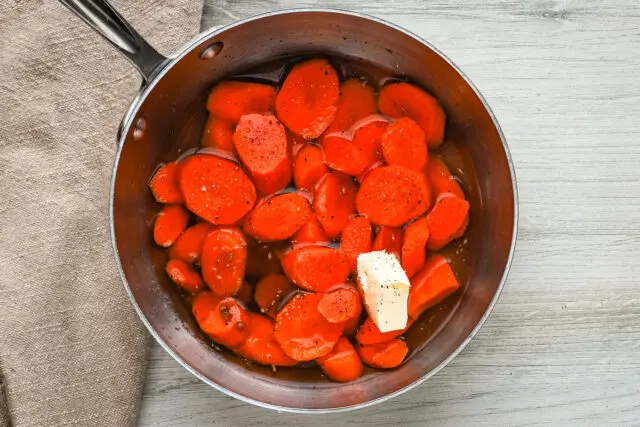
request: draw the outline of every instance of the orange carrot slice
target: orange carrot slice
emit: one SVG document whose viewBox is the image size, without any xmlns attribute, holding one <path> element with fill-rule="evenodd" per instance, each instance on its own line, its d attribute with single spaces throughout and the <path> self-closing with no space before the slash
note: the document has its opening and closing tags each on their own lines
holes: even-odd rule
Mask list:
<svg viewBox="0 0 640 427">
<path fill-rule="evenodd" d="M 340 94 L 337 106 L 337 112 L 335 118 L 328 127 L 325 132 L 325 136 L 335 132 L 345 132 L 355 123 L 359 120 L 377 112 L 377 107 L 375 97 L 374 89 L 363 81 L 358 79 L 353 78 L 345 81 L 339 87 Z"/>
<path fill-rule="evenodd" d="M 306 246 L 294 249 L 287 253 L 282 261 L 282 264 L 285 274 L 298 286 L 311 291 L 320 292 L 326 291 L 332 286 L 337 284 L 344 283 L 350 272 L 349 263 L 344 253 L 340 250 L 322 246 Z"/>
<path fill-rule="evenodd" d="M 263 365 L 280 366 L 295 366 L 298 362 L 288 357 L 284 352 L 274 337 L 274 332 L 275 324 L 273 320 L 266 316 L 254 313 L 250 313 L 251 317 L 251 329 L 242 346 L 235 349 L 236 353 L 247 359 Z"/>
<path fill-rule="evenodd" d="M 322 151 L 319 146 L 311 144 L 306 144 L 300 149 L 295 157 L 293 168 L 293 174 L 294 182 L 297 188 L 309 191 L 313 191 L 319 180 L 327 173 L 328 169 L 324 162 Z"/>
<path fill-rule="evenodd" d="M 429 156 L 427 168 L 427 177 L 431 186 L 433 197 L 437 198 L 440 194 L 447 193 L 452 193 L 461 199 L 465 199 L 465 195 L 456 179 L 452 175 L 448 167 L 440 156 L 435 154 Z"/>
<path fill-rule="evenodd" d="M 156 218 L 154 226 L 154 240 L 159 246 L 166 247 L 173 245 L 175 241 L 179 238 L 186 228 L 189 221 L 189 212 L 184 209 L 181 205 L 166 205 L 161 211 Z"/>
<path fill-rule="evenodd" d="M 275 105 L 278 116 L 288 129 L 308 140 L 314 139 L 320 136 L 334 119 L 336 115 L 339 96 L 339 83 L 337 73 L 326 59 L 311 59 L 294 66 L 287 76 L 277 96 Z"/>
<path fill-rule="evenodd" d="M 378 99 L 378 106 L 382 114 L 393 118 L 408 117 L 414 120 L 422 129 L 425 134 L 427 145 L 432 149 L 436 149 L 442 143 L 444 135 L 446 118 L 445 112 L 439 102 L 431 95 L 419 88 L 408 83 L 400 82 L 402 83 L 394 83 L 386 86 L 380 91 Z"/>
<path fill-rule="evenodd" d="M 193 299 L 192 311 L 201 329 L 217 343 L 231 347 L 241 345 L 246 339 L 249 333 L 251 323 L 250 315 L 238 301 L 234 298 L 221 298 L 216 296 L 210 292 L 202 292 Z"/>
<path fill-rule="evenodd" d="M 375 238 L 372 248 L 373 251 L 377 251 L 384 250 L 389 253 L 395 254 L 400 259 L 401 257 L 403 234 L 400 228 L 381 226 Z"/>
<path fill-rule="evenodd" d="M 358 331 L 355 339 L 362 345 L 371 345 L 385 342 L 398 337 L 405 333 L 410 328 L 414 321 L 413 319 L 409 318 L 406 326 L 404 329 L 382 333 L 377 326 L 368 316 L 367 318 Z"/>
<path fill-rule="evenodd" d="M 388 369 L 397 367 L 402 363 L 408 352 L 408 348 L 405 342 L 398 338 L 396 338 L 389 341 L 371 345 L 361 346 L 357 349 L 362 361 L 367 365 L 376 368 Z"/>
<path fill-rule="evenodd" d="M 389 124 L 385 132 L 381 137 L 382 147 L 382 152 L 386 163 L 390 165 L 394 164 L 407 167 L 419 171 L 423 171 L 427 163 L 428 155 L 427 146 L 425 142 L 425 135 L 421 128 L 412 119 L 402 117 Z"/>
<path fill-rule="evenodd" d="M 447 260 L 440 255 L 434 254 L 428 258 L 422 270 L 410 280 L 411 284 L 408 305 L 408 314 L 412 319 L 417 320 L 424 311 L 440 302 L 453 293 L 459 288 L 459 284 Z"/>
<path fill-rule="evenodd" d="M 327 243 L 331 240 L 326 235 L 315 215 L 312 216 L 296 233 L 291 240 L 292 245 L 311 244 Z"/>
<path fill-rule="evenodd" d="M 286 193 L 272 197 L 261 203 L 252 211 L 244 225 L 244 230 L 247 234 L 265 242 L 283 240 L 290 238 L 305 224 L 312 214 L 311 208 L 306 198 L 294 193 Z"/>
<path fill-rule="evenodd" d="M 327 320 L 332 323 L 341 323 L 346 322 L 359 315 L 361 304 L 359 294 L 354 288 L 341 288 L 324 294 L 318 304 L 318 309 Z"/>
<path fill-rule="evenodd" d="M 345 227 L 341 235 L 340 246 L 350 263 L 351 272 L 356 272 L 357 257 L 362 253 L 371 251 L 372 243 L 372 235 L 371 222 L 365 217 L 359 216 L 351 219 Z"/>
<path fill-rule="evenodd" d="M 242 285 L 245 271 L 247 255 L 247 243 L 242 233 L 238 230 L 234 228 L 219 228 L 208 235 L 203 245 L 202 262 L 202 272 L 204 280 L 215 295 L 226 297 L 235 295 L 240 289 Z"/>
<path fill-rule="evenodd" d="M 149 186 L 156 201 L 160 203 L 169 204 L 176 204 L 183 203 L 184 199 L 178 183 L 179 169 L 177 162 L 169 162 L 158 168 L 149 182 Z"/>
<path fill-rule="evenodd" d="M 172 281 L 189 292 L 193 293 L 203 289 L 205 286 L 198 272 L 194 270 L 191 266 L 182 260 L 176 259 L 170 259 L 166 265 L 165 270 Z"/>
<path fill-rule="evenodd" d="M 345 337 L 341 337 L 331 352 L 325 356 L 315 359 L 327 377 L 334 381 L 343 382 L 353 381 L 362 375 L 363 371 L 363 365 L 354 347 Z"/>
<path fill-rule="evenodd" d="M 423 216 L 407 226 L 404 231 L 404 237 L 402 245 L 402 251 L 401 264 L 407 275 L 410 278 L 421 270 L 424 265 L 426 254 L 426 247 L 429 236 L 429 227 L 426 218 Z"/>
<path fill-rule="evenodd" d="M 289 280 L 286 276 L 279 274 L 269 274 L 261 279 L 256 285 L 254 300 L 259 307 L 261 312 L 275 318 L 276 315 L 283 301 L 297 289 Z"/>
<path fill-rule="evenodd" d="M 189 156 L 181 162 L 180 186 L 185 198 L 185 206 L 195 214 L 214 224 L 230 225 L 235 223 L 253 208 L 256 198 L 256 192 L 252 182 L 244 173 L 238 164 L 214 155 L 197 154 Z"/>
<path fill-rule="evenodd" d="M 468 226 L 469 220 L 469 215 L 467 215 L 463 223 L 459 229 L 452 235 L 446 238 L 442 239 L 430 238 L 427 244 L 427 248 L 435 251 L 439 250 L 445 246 L 450 242 L 463 236 Z"/>
<path fill-rule="evenodd" d="M 169 257 L 173 259 L 180 259 L 188 263 L 199 265 L 201 259 L 203 243 L 209 233 L 213 231 L 216 228 L 208 222 L 202 222 L 186 229 L 170 248 L 169 253 Z"/>
<path fill-rule="evenodd" d="M 328 237 L 333 238 L 337 237 L 342 231 L 348 222 L 350 218 L 356 211 L 355 200 L 357 189 L 355 182 L 349 176 L 334 172 L 326 175 L 318 185 L 313 202 L 313 207 L 316 213 L 318 219 Z"/>
<path fill-rule="evenodd" d="M 232 138 L 235 128 L 235 124 L 213 116 L 210 116 L 205 126 L 201 141 L 201 147 L 215 148 L 225 152 L 233 154 L 235 151 Z"/>
<path fill-rule="evenodd" d="M 365 171 L 372 168 L 376 163 L 380 163 L 383 159 L 382 152 L 382 136 L 387 129 L 388 123 L 385 121 L 376 120 L 361 127 L 354 131 L 353 144 L 360 153 L 362 160 L 366 165 Z"/>
<path fill-rule="evenodd" d="M 326 164 L 332 169 L 349 175 L 356 176 L 361 174 L 366 170 L 369 165 L 366 159 L 356 145 L 350 141 L 340 136 L 332 135 L 324 137 L 322 141 L 322 148 Z"/>
<path fill-rule="evenodd" d="M 276 94 L 276 90 L 271 86 L 263 84 L 237 81 L 223 81 L 214 86 L 207 100 L 207 109 L 214 116 L 232 123 L 237 123 L 243 115 L 255 113 L 264 113 L 273 110 Z"/>
<path fill-rule="evenodd" d="M 438 198 L 434 207 L 426 217 L 429 229 L 429 237 L 428 248 L 431 250 L 439 250 L 447 243 L 453 239 L 456 234 L 467 220 L 469 208 L 469 202 L 456 196 L 451 193 L 443 193 Z"/>
</svg>

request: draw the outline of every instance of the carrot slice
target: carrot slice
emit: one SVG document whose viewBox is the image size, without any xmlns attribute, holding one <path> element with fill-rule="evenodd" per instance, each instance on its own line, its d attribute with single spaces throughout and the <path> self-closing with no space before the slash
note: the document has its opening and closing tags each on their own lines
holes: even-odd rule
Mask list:
<svg viewBox="0 0 640 427">
<path fill-rule="evenodd" d="M 201 141 L 201 146 L 204 147 L 215 148 L 228 153 L 234 153 L 235 151 L 232 138 L 235 128 L 235 124 L 213 116 L 210 116 L 205 126 Z"/>
<path fill-rule="evenodd" d="M 467 215 L 463 223 L 459 229 L 452 235 L 444 239 L 435 239 L 430 238 L 427 244 L 427 248 L 435 251 L 439 250 L 445 246 L 450 242 L 463 236 L 468 226 L 469 220 L 469 216 Z"/>
<path fill-rule="evenodd" d="M 372 235 L 371 222 L 365 217 L 359 216 L 353 218 L 348 222 L 343 231 L 341 236 L 340 247 L 344 252 L 348 259 L 350 264 L 351 272 L 356 272 L 357 257 L 362 253 L 371 251 L 372 243 Z"/>
<path fill-rule="evenodd" d="M 396 255 L 400 260 L 402 249 L 402 240 L 403 234 L 400 228 L 381 226 L 375 238 L 372 248 L 373 251 L 378 251 L 383 250 Z"/>
<path fill-rule="evenodd" d="M 256 192 L 253 184 L 236 163 L 213 155 L 196 154 L 188 157 L 181 162 L 180 186 L 185 198 L 185 206 L 195 214 L 214 224 L 230 225 L 235 223 L 254 207 L 256 196 Z"/>
<path fill-rule="evenodd" d="M 324 162 L 323 154 L 320 147 L 312 144 L 306 144 L 296 154 L 293 166 L 293 174 L 294 182 L 297 188 L 309 191 L 313 191 L 319 180 L 327 173 L 328 169 Z"/>
<path fill-rule="evenodd" d="M 260 277 L 272 273 L 277 273 L 282 272 L 280 261 L 277 255 L 278 251 L 283 248 L 284 242 L 280 243 L 261 243 L 251 238 L 246 238 L 247 244 L 247 262 L 245 272 L 246 276 Z"/>
<path fill-rule="evenodd" d="M 189 221 L 189 212 L 184 209 L 181 205 L 166 205 L 160 212 L 156 218 L 154 226 L 154 240 L 159 246 L 166 247 L 173 245 L 175 241 L 179 238 L 186 228 Z"/>
<path fill-rule="evenodd" d="M 294 66 L 287 76 L 277 96 L 275 104 L 278 116 L 288 129 L 308 140 L 315 139 L 323 133 L 334 119 L 336 115 L 339 96 L 339 83 L 337 73 L 326 59 L 311 59 Z"/>
<path fill-rule="evenodd" d="M 243 283 L 240 289 L 236 295 L 236 297 L 246 308 L 250 304 L 253 299 L 253 289 L 251 285 L 247 281 L 243 281 Z"/>
<path fill-rule="evenodd" d="M 427 146 L 425 142 L 425 135 L 421 128 L 412 119 L 402 117 L 389 124 L 385 132 L 381 137 L 382 147 L 382 152 L 386 163 L 390 165 L 394 164 L 404 166 L 419 171 L 423 171 L 427 163 L 428 157 L 428 153 Z"/>
<path fill-rule="evenodd" d="M 339 323 L 346 322 L 355 317 L 359 314 L 361 304 L 358 291 L 352 288 L 341 288 L 324 294 L 318 304 L 318 309 L 327 320 L 332 323 Z"/>
<path fill-rule="evenodd" d="M 315 359 L 327 377 L 334 381 L 341 382 L 346 382 L 354 380 L 361 376 L 363 372 L 363 366 L 361 360 L 352 344 L 345 337 L 341 337 L 331 352 L 325 356 Z"/>
<path fill-rule="evenodd" d="M 397 367 L 402 363 L 408 352 L 407 344 L 403 340 L 396 338 L 389 341 L 371 345 L 361 346 L 357 349 L 362 361 L 367 365 L 376 368 L 388 369 Z"/>
<path fill-rule="evenodd" d="M 318 219 L 328 237 L 333 238 L 337 237 L 342 231 L 348 222 L 351 216 L 356 213 L 355 199 L 357 190 L 356 184 L 349 176 L 334 172 L 326 175 L 317 187 L 313 203 L 313 207 L 316 213 Z"/>
<path fill-rule="evenodd" d="M 179 170 L 178 163 L 174 162 L 169 162 L 158 168 L 149 182 L 149 186 L 156 201 L 160 203 L 169 204 L 176 204 L 183 203 L 184 199 L 178 182 Z"/>
<path fill-rule="evenodd" d="M 263 84 L 246 82 L 232 81 L 223 81 L 214 86 L 207 100 L 207 108 L 212 115 L 219 118 L 233 123 L 237 123 L 243 115 L 255 113 L 263 113 L 273 110 L 274 103 L 276 96 L 276 90 L 271 86 Z"/>
<path fill-rule="evenodd" d="M 282 302 L 286 298 L 298 289 L 289 280 L 286 276 L 279 274 L 269 274 L 261 279 L 256 285 L 254 300 L 259 307 L 261 312 L 274 318 L 279 310 Z"/>
<path fill-rule="evenodd" d="M 283 240 L 290 238 L 305 224 L 312 214 L 311 208 L 306 198 L 294 193 L 286 193 L 272 197 L 261 203 L 250 213 L 244 225 L 244 232 L 264 242 Z"/>
<path fill-rule="evenodd" d="M 299 245 L 305 243 L 312 244 L 327 243 L 331 240 L 326 235 L 321 225 L 314 214 L 296 233 L 291 240 L 292 245 Z"/>
<path fill-rule="evenodd" d="M 429 229 L 429 237 L 428 248 L 431 250 L 439 250 L 447 243 L 452 240 L 458 231 L 463 225 L 467 219 L 469 208 L 469 202 L 456 196 L 451 193 L 444 193 L 439 196 L 433 209 L 429 213 L 426 218 Z"/>
<path fill-rule="evenodd" d="M 349 263 L 344 253 L 340 250 L 322 246 L 307 246 L 294 249 L 287 253 L 282 261 L 282 265 L 286 275 L 298 286 L 311 291 L 320 292 L 328 290 L 331 286 L 342 283 L 346 280 L 350 272 Z"/>
<path fill-rule="evenodd" d="M 380 163 L 383 159 L 382 152 L 382 136 L 387 129 L 388 123 L 385 121 L 376 120 L 361 127 L 354 131 L 353 144 L 361 154 L 362 160 L 366 165 L 365 171 L 372 168 L 376 163 Z"/>
<path fill-rule="evenodd" d="M 210 233 L 205 240 L 203 245 L 202 262 L 202 272 L 204 280 L 215 295 L 222 296 L 233 296 L 239 291 L 242 285 L 245 271 L 247 255 L 247 243 L 242 233 L 238 230 L 234 228 L 220 228 Z"/>
<path fill-rule="evenodd" d="M 425 262 L 427 242 L 429 238 L 429 227 L 426 218 L 423 216 L 407 226 L 404 231 L 404 237 L 402 245 L 402 251 L 401 264 L 407 275 L 410 278 L 421 270 Z"/>
<path fill-rule="evenodd" d="M 362 345 L 370 345 L 385 342 L 398 337 L 406 332 L 415 321 L 409 317 L 406 327 L 404 329 L 382 333 L 374 322 L 368 317 L 367 318 L 358 331 L 355 339 Z"/>
<path fill-rule="evenodd" d="M 337 106 L 337 112 L 335 118 L 328 127 L 325 132 L 325 136 L 333 132 L 342 132 L 346 131 L 355 123 L 359 120 L 377 112 L 377 107 L 375 97 L 374 89 L 363 81 L 359 79 L 352 78 L 345 81 L 339 87 L 340 94 Z"/>
<path fill-rule="evenodd" d="M 392 84 L 386 86 L 380 91 L 378 99 L 378 106 L 381 112 L 385 115 L 393 118 L 408 117 L 414 120 L 422 129 L 425 135 L 427 145 L 432 149 L 436 149 L 442 143 L 445 130 L 446 115 L 440 103 L 432 96 L 418 87 L 408 83 L 401 82 Z"/>
<path fill-rule="evenodd" d="M 425 263 L 425 265 L 421 271 L 411 279 L 411 285 L 408 303 L 408 313 L 411 319 L 417 320 L 424 311 L 440 302 L 453 293 L 459 288 L 459 284 L 447 260 L 440 255 L 435 254 L 430 256 Z"/>
<path fill-rule="evenodd" d="M 284 352 L 274 337 L 274 332 L 275 324 L 273 320 L 266 316 L 254 313 L 250 313 L 251 319 L 251 329 L 242 346 L 235 349 L 236 353 L 247 359 L 263 365 L 280 366 L 295 366 L 298 362 L 288 357 Z"/>
<path fill-rule="evenodd" d="M 431 154 L 429 157 L 427 167 L 427 177 L 431 186 L 433 197 L 437 198 L 440 194 L 447 193 L 452 193 L 461 199 L 465 199 L 465 195 L 456 179 L 452 175 L 448 167 L 440 156 Z"/>
<path fill-rule="evenodd" d="M 369 165 L 366 158 L 362 154 L 358 147 L 350 141 L 342 137 L 334 135 L 324 136 L 322 143 L 322 148 L 326 164 L 332 169 L 349 175 L 356 176 L 361 174 L 366 170 Z"/>
<path fill-rule="evenodd" d="M 287 186 L 291 179 L 291 168 L 288 145 L 285 130 L 276 117 L 270 114 L 250 114 L 242 117 L 237 126 L 233 138 L 234 145 L 243 164 L 252 178 L 258 190 L 265 194 L 277 192 Z"/>
<path fill-rule="evenodd" d="M 309 361 L 326 355 L 331 352 L 342 334 L 343 325 L 329 322 L 318 310 L 318 305 L 323 296 L 322 294 L 313 294 L 297 293 L 276 316 L 275 338 L 286 354 L 294 360 L 303 361 Z"/>
<path fill-rule="evenodd" d="M 232 347 L 242 344 L 248 336 L 251 324 L 251 320 L 250 315 L 235 298 L 220 298 L 209 292 L 202 292 L 195 296 L 192 306 L 192 311 L 200 328 L 216 342 L 220 344 Z"/>
<path fill-rule="evenodd" d="M 182 260 L 176 259 L 170 259 L 166 265 L 165 270 L 172 281 L 186 290 L 192 293 L 204 289 L 205 286 L 199 273 L 196 271 L 188 264 Z"/>
<path fill-rule="evenodd" d="M 422 173 L 400 166 L 389 166 L 379 167 L 371 171 L 361 184 L 356 197 L 356 205 L 359 213 L 367 215 L 370 220 L 374 224 L 397 227 L 423 214 L 430 207 L 430 191 L 428 183 L 425 177 Z"/>
<path fill-rule="evenodd" d="M 173 259 L 180 259 L 188 263 L 199 265 L 201 260 L 203 243 L 209 233 L 216 229 L 214 226 L 206 222 L 202 222 L 186 229 L 170 248 L 169 253 L 169 257 Z"/>
</svg>

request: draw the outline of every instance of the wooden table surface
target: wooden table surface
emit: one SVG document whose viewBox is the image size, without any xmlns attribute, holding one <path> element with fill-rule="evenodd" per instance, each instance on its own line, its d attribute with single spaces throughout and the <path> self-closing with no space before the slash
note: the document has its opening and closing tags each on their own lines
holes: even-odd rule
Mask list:
<svg viewBox="0 0 640 427">
<path fill-rule="evenodd" d="M 367 13 L 394 22 L 429 40 L 459 65 L 483 93 L 504 129 L 515 164 L 520 196 L 520 227 L 515 259 L 506 287 L 492 315 L 472 343 L 447 367 L 420 387 L 390 401 L 364 410 L 321 416 L 282 414 L 245 404 L 206 386 L 186 371 L 155 343 L 150 352 L 147 379 L 140 416 L 140 425 L 255 425 L 318 426 L 355 424 L 371 426 L 394 424 L 453 426 L 469 424 L 511 426 L 553 424 L 586 425 L 640 425 L 640 2 L 633 0 L 577 0 L 573 1 L 501 0 L 385 0 L 377 1 L 339 0 L 322 1 L 264 0 L 241 1 L 206 0 L 202 28 L 226 24 L 260 12 L 303 6 L 334 7 Z"/>
</svg>

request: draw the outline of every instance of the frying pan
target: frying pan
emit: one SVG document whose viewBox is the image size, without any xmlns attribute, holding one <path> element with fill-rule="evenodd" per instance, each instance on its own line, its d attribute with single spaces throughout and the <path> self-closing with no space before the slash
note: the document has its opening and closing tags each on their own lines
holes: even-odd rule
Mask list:
<svg viewBox="0 0 640 427">
<path fill-rule="evenodd" d="M 117 134 L 118 146 L 110 189 L 110 222 L 112 243 L 122 280 L 134 307 L 154 338 L 184 367 L 207 384 L 241 400 L 272 409 L 296 412 L 332 412 L 363 407 L 391 398 L 422 383 L 451 361 L 478 331 L 492 309 L 505 282 L 515 247 L 517 224 L 517 193 L 515 176 L 506 141 L 495 118 L 479 92 L 451 61 L 420 37 L 380 19 L 345 11 L 318 9 L 284 10 L 244 19 L 223 28 L 205 31 L 167 58 L 151 47 L 105 0 L 60 0 L 121 52 L 142 75 L 143 85 L 122 121 Z M 157 164 L 188 146 L 195 146 L 206 121 L 205 96 L 217 80 L 272 59 L 301 54 L 322 54 L 361 60 L 408 77 L 438 97 L 448 114 L 447 136 L 455 141 L 457 163 L 471 202 L 471 219 L 464 246 L 463 291 L 408 333 L 409 343 L 415 350 L 401 367 L 390 371 L 369 373 L 349 384 L 332 383 L 310 369 L 281 369 L 274 373 L 270 368 L 248 364 L 224 350 L 215 348 L 199 331 L 187 305 L 164 273 L 165 254 L 153 245 L 150 227 L 158 208 L 146 185 Z"/>
</svg>

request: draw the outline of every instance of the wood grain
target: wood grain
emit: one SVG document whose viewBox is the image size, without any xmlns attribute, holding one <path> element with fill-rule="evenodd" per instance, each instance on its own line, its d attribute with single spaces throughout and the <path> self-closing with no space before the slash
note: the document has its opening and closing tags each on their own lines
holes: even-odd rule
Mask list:
<svg viewBox="0 0 640 427">
<path fill-rule="evenodd" d="M 350 0 L 310 1 L 236 1 L 206 0 L 202 28 L 231 23 L 236 19 L 276 9 L 310 6 L 343 8 L 371 14 L 408 28 L 435 44 L 460 66 L 483 93 L 496 114 L 509 141 L 516 168 L 520 194 L 520 229 L 515 260 L 505 291 L 486 325 L 462 354 L 435 377 L 413 391 L 367 410 L 332 415 L 306 416 L 277 413 L 244 404 L 205 386 L 184 370 L 155 344 L 150 354 L 147 380 L 140 419 L 140 425 L 346 425 L 385 426 L 389 424 L 456 426 L 461 425 L 640 425 L 640 76 L 640 2 L 617 0 L 558 1 L 492 0 L 449 1 L 389 0 L 370 2 Z"/>
</svg>

